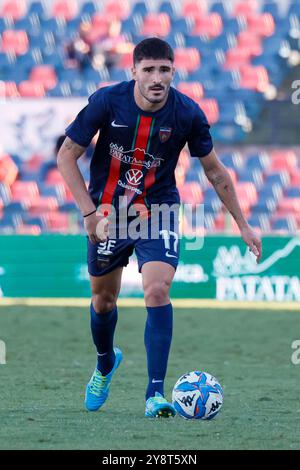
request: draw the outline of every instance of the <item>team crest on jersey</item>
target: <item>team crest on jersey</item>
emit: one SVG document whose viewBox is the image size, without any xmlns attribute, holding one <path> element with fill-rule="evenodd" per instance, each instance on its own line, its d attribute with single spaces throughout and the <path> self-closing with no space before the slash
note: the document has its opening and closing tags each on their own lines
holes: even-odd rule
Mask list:
<svg viewBox="0 0 300 470">
<path fill-rule="evenodd" d="M 165 127 L 161 127 L 159 131 L 159 138 L 162 143 L 164 143 L 170 138 L 172 130 L 172 128 Z"/>
</svg>

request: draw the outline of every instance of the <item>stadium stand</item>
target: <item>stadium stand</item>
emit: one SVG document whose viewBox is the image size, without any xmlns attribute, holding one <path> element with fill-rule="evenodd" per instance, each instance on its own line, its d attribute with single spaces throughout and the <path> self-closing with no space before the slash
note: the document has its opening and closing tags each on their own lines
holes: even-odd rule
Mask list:
<svg viewBox="0 0 300 470">
<path fill-rule="evenodd" d="M 0 4 L 0 96 L 8 99 L 53 97 L 58 98 L 87 96 L 99 87 L 129 79 L 133 45 L 148 35 L 162 37 L 174 47 L 177 72 L 173 85 L 197 101 L 207 115 L 215 142 L 220 146 L 219 154 L 222 162 L 227 166 L 236 184 L 239 200 L 251 223 L 263 232 L 300 230 L 300 156 L 298 149 L 284 148 L 244 150 L 235 150 L 234 145 L 243 143 L 266 102 L 276 94 L 292 66 L 290 58 L 294 58 L 294 66 L 299 65 L 300 59 L 295 53 L 299 49 L 300 27 L 300 2 L 243 0 L 231 2 L 223 1 L 161 1 L 149 2 L 108 0 L 104 2 L 79 0 L 57 0 L 53 2 L 4 0 Z M 0 233 L 28 233 L 80 231 L 82 226 L 78 211 L 71 195 L 55 166 L 33 156 L 25 163 L 20 155 L 9 155 L 4 149 L 0 155 Z M 225 229 L 227 215 L 198 164 L 191 162 L 186 149 L 182 152 L 176 174 L 177 182 L 183 202 L 205 203 L 205 230 L 214 233 Z M 77 62 L 67 56 L 67 44 L 75 40 L 85 41 L 93 52 L 92 56 L 83 53 Z M 105 44 L 105 53 L 97 51 L 98 45 Z"/>
</svg>

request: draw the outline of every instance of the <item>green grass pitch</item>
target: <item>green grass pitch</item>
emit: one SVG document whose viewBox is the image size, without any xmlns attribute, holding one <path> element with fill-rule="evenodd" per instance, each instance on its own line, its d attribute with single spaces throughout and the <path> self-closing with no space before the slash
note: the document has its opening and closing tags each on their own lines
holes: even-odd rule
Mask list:
<svg viewBox="0 0 300 470">
<path fill-rule="evenodd" d="M 84 390 L 95 364 L 95 354 L 89 330 L 89 313 L 87 308 L 4 306 L 0 309 L 0 339 L 6 342 L 7 360 L 5 365 L 0 365 L 0 449 L 145 449 L 179 450 L 204 449 L 300 449 L 300 406 L 299 393 L 300 365 L 293 365 L 291 361 L 292 350 L 291 343 L 300 338 L 299 313 L 290 311 L 197 309 L 175 309 L 175 320 L 173 340 L 165 389 L 166 395 L 170 399 L 172 387 L 180 375 L 191 370 L 203 370 L 217 376 L 224 390 L 224 403 L 220 414 L 212 421 L 186 421 L 178 416 L 172 420 L 150 420 L 144 417 L 144 393 L 146 385 L 146 362 L 143 341 L 143 334 L 146 315 L 144 308 L 120 308 L 116 344 L 123 350 L 124 359 L 112 382 L 110 396 L 102 410 L 94 413 L 87 412 L 83 407 Z"/>
</svg>

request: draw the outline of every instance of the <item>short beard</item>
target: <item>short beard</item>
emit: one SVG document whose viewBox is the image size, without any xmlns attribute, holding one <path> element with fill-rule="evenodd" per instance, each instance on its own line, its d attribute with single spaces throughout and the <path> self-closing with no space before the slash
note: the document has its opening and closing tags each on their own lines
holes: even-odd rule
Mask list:
<svg viewBox="0 0 300 470">
<path fill-rule="evenodd" d="M 143 93 L 141 88 L 139 84 L 139 89 L 140 93 L 149 103 L 153 104 L 157 104 L 163 102 L 167 94 L 170 87 L 167 90 L 167 91 L 163 97 L 164 98 L 155 98 L 151 99 L 144 95 L 144 93 Z"/>
</svg>

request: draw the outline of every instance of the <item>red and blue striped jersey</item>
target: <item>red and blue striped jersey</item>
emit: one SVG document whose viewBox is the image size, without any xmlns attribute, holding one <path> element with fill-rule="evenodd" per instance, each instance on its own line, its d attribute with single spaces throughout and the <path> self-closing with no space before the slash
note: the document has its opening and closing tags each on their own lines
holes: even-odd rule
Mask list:
<svg viewBox="0 0 300 470">
<path fill-rule="evenodd" d="M 80 146 L 87 147 L 96 133 L 100 130 L 99 137 L 91 160 L 90 171 L 89 193 L 95 205 L 104 204 L 118 205 L 119 196 L 126 196 L 129 203 L 143 200 L 147 206 L 153 203 L 175 203 L 180 201 L 175 179 L 175 168 L 181 151 L 187 142 L 192 157 L 205 157 L 213 148 L 208 122 L 203 112 L 193 100 L 171 87 L 167 101 L 161 109 L 155 112 L 145 112 L 137 106 L 134 97 L 134 80 L 98 89 L 89 99 L 88 105 L 82 109 L 75 119 L 66 129 L 66 135 Z"/>
</svg>

